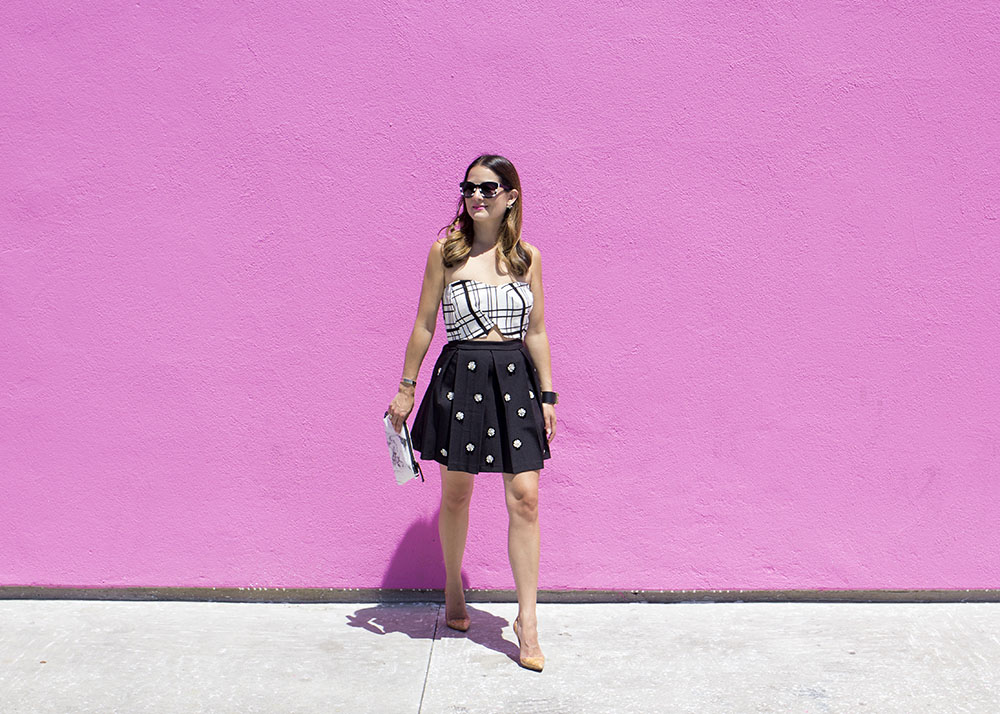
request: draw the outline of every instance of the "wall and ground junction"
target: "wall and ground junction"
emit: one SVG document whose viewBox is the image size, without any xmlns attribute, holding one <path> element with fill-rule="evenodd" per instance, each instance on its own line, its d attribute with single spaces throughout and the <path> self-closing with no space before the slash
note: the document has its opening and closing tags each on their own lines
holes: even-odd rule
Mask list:
<svg viewBox="0 0 1000 714">
<path fill-rule="evenodd" d="M 462 170 L 478 152 L 505 153 L 522 173 L 525 238 L 541 249 L 560 423 L 542 485 L 542 589 L 955 589 L 1000 587 L 1000 378 L 1000 101 L 1000 8 L 987 0 L 962 3 L 638 2 L 346 2 L 98 3 L 10 0 L 0 24 L 0 587 L 422 588 L 443 582 L 436 532 L 437 469 L 427 463 L 428 482 L 394 485 L 379 421 L 396 387 L 429 244 L 454 212 Z M 485 475 L 477 480 L 465 573 L 470 588 L 511 589 L 501 483 Z M 421 388 L 444 336 L 440 328 L 423 367 Z"/>
</svg>

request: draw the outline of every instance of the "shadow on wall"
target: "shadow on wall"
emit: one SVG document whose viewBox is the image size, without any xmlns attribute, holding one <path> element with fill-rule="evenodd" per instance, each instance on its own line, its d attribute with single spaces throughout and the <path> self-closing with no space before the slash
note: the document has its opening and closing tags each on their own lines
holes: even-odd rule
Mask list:
<svg viewBox="0 0 1000 714">
<path fill-rule="evenodd" d="M 429 519 L 420 519 L 412 523 L 397 546 L 382 579 L 382 588 L 395 589 L 411 589 L 415 588 L 443 590 L 445 582 L 445 571 L 435 515 Z M 462 578 L 463 588 L 468 588 L 468 579 L 463 571 Z"/>
</svg>

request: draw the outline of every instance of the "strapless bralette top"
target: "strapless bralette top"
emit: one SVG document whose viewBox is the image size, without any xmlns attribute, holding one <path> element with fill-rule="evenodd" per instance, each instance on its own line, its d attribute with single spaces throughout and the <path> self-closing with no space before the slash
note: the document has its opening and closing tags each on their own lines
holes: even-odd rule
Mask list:
<svg viewBox="0 0 1000 714">
<path fill-rule="evenodd" d="M 443 316 L 449 341 L 472 339 L 486 336 L 495 325 L 506 339 L 523 339 L 527 331 L 530 313 L 533 303 L 533 296 L 529 284 L 524 282 L 512 282 L 500 285 L 493 285 L 474 280 L 455 280 L 446 285 L 442 297 Z"/>
</svg>

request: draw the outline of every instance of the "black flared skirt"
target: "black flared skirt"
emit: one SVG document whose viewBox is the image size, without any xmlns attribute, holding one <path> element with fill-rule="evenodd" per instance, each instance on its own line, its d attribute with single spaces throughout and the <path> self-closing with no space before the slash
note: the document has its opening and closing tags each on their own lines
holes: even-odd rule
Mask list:
<svg viewBox="0 0 1000 714">
<path fill-rule="evenodd" d="M 415 417 L 411 431 L 414 449 L 420 452 L 422 459 L 438 461 L 450 470 L 472 473 L 487 472 L 515 473 L 541 469 L 550 452 L 546 439 L 537 372 L 527 349 L 521 340 L 498 341 L 462 340 L 447 343 L 433 368 L 431 380 Z"/>
</svg>

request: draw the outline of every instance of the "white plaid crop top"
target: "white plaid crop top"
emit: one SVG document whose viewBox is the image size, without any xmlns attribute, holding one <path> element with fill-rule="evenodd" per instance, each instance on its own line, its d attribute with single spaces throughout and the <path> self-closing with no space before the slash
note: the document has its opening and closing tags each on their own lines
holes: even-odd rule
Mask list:
<svg viewBox="0 0 1000 714">
<path fill-rule="evenodd" d="M 455 280 L 446 285 L 442 297 L 443 316 L 449 341 L 472 339 L 486 336 L 495 325 L 504 337 L 510 339 L 523 339 L 527 331 L 530 311 L 533 305 L 533 295 L 527 282 L 512 282 L 501 285 L 493 285 L 474 280 Z"/>
</svg>

